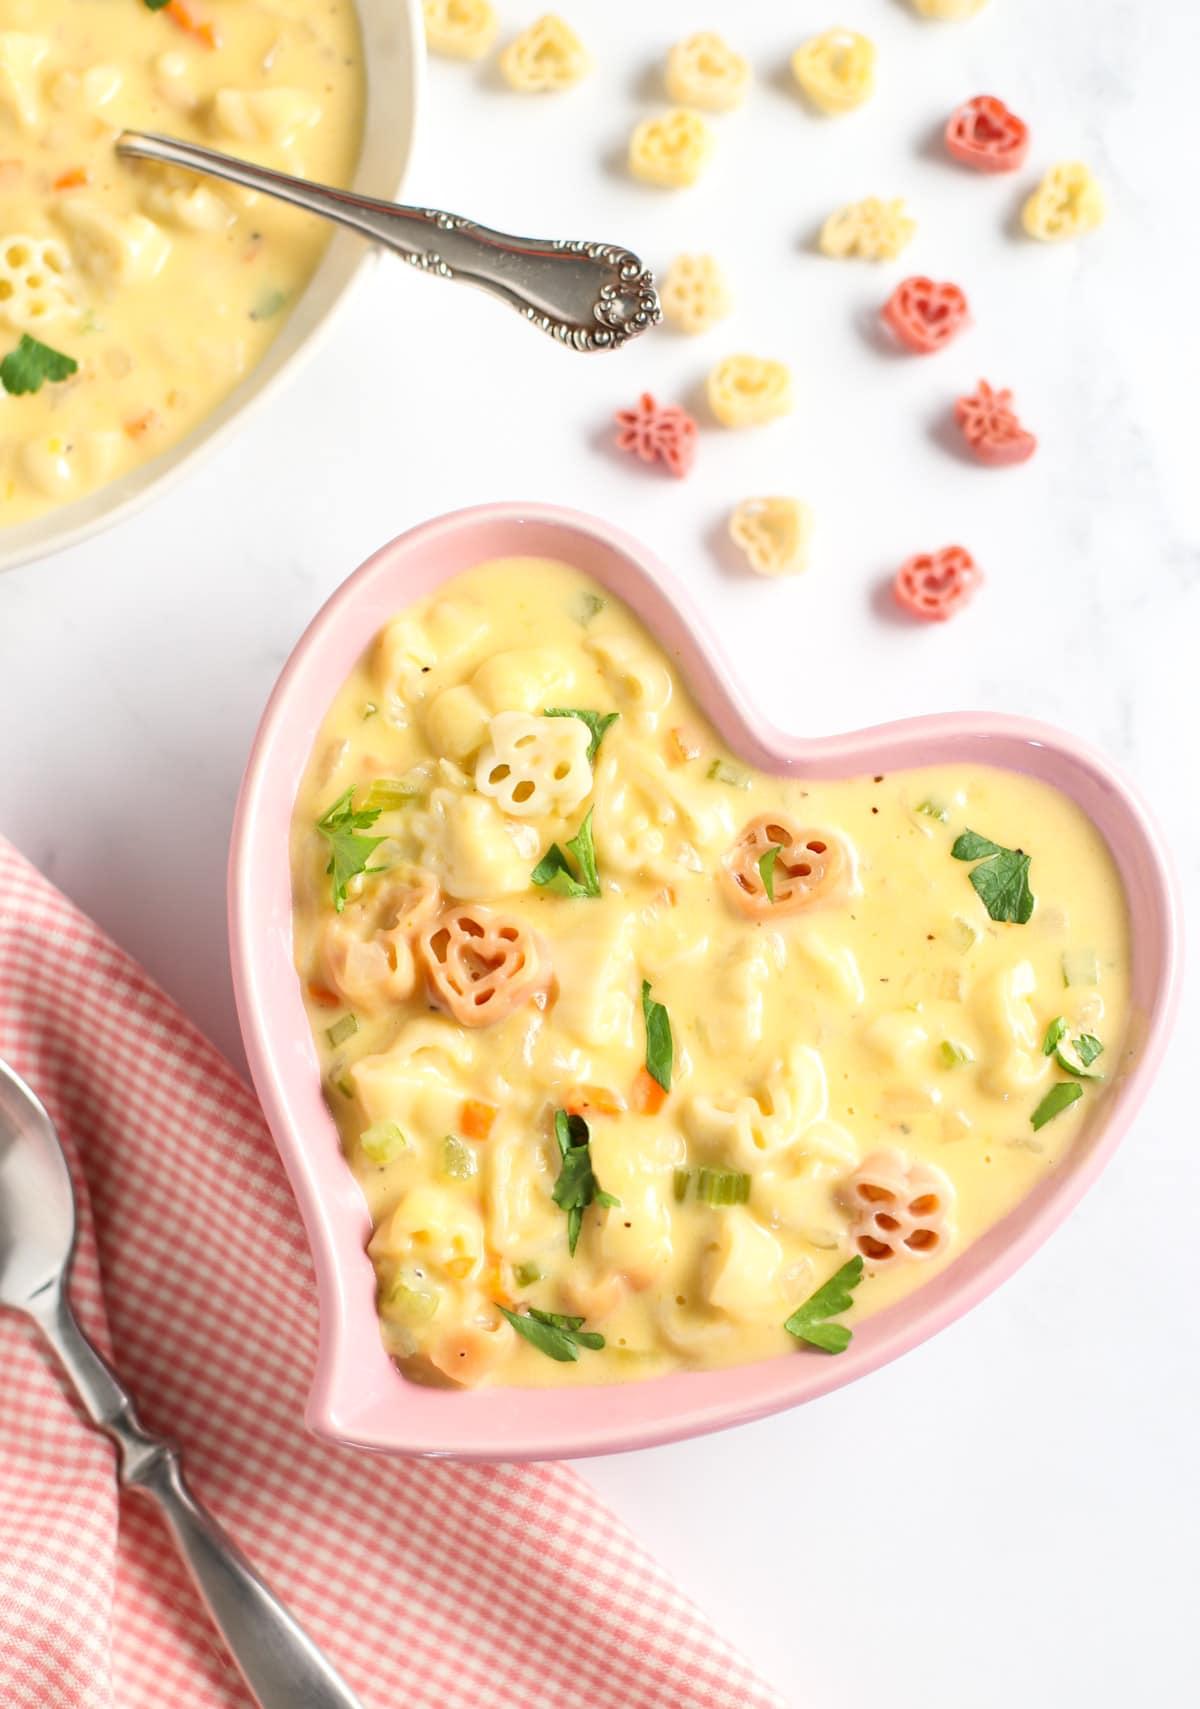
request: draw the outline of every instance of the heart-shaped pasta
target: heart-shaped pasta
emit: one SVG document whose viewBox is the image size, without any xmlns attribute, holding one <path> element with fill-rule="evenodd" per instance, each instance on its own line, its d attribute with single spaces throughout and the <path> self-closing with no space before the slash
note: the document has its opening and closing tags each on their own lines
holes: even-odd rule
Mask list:
<svg viewBox="0 0 1200 1709">
<path fill-rule="evenodd" d="M 629 164 L 632 174 L 645 182 L 664 188 L 679 188 L 695 184 L 712 152 L 712 131 L 699 114 L 684 108 L 677 108 L 657 117 L 643 121 L 634 129 L 629 148 Z"/>
<path fill-rule="evenodd" d="M 1059 241 L 1077 237 L 1095 229 L 1103 223 L 1106 211 L 1103 193 L 1089 168 L 1081 162 L 1059 164 L 1048 172 L 1037 189 L 1024 204 L 1021 221 L 1028 235 L 1042 241 Z"/>
<path fill-rule="evenodd" d="M 478 757 L 475 773 L 476 790 L 497 800 L 507 814 L 524 818 L 569 812 L 581 802 L 592 788 L 592 770 L 588 755 L 591 733 L 585 722 L 573 717 L 547 717 L 512 711 L 499 713 L 490 720 L 488 741 Z"/>
<path fill-rule="evenodd" d="M 848 29 L 832 28 L 808 40 L 794 53 L 791 63 L 794 77 L 807 99 L 824 114 L 833 115 L 849 112 L 865 102 L 874 91 L 875 46 L 868 38 Z"/>
<path fill-rule="evenodd" d="M 414 935 L 436 915 L 442 900 L 437 879 L 423 868 L 400 869 L 363 888 L 362 894 L 327 922 L 320 941 L 321 974 L 331 987 L 358 1009 L 368 1013 L 410 996 L 416 984 L 416 971 L 412 945 Z"/>
<path fill-rule="evenodd" d="M 500 56 L 500 69 L 510 86 L 518 91 L 536 93 L 557 92 L 576 84 L 590 68 L 590 58 L 580 39 L 565 21 L 555 14 L 545 14 L 511 41 Z"/>
<path fill-rule="evenodd" d="M 542 940 L 519 920 L 476 904 L 463 904 L 447 910 L 425 928 L 418 937 L 418 949 L 432 999 L 464 1026 L 481 1027 L 503 1019 L 547 986 L 552 968 Z"/>
<path fill-rule="evenodd" d="M 933 1165 L 909 1161 L 901 1152 L 886 1150 L 872 1154 L 857 1168 L 843 1192 L 853 1217 L 851 1236 L 856 1251 L 872 1266 L 883 1267 L 898 1259 L 924 1261 L 939 1255 L 952 1238 L 955 1192 L 948 1178 Z"/>
<path fill-rule="evenodd" d="M 478 60 L 490 49 L 498 31 L 498 17 L 490 0 L 424 0 L 424 19 L 427 44 L 431 51 L 445 56 L 470 60 Z"/>
<path fill-rule="evenodd" d="M 763 814 L 749 821 L 723 859 L 721 881 L 725 895 L 737 910 L 755 919 L 788 915 L 845 898 L 853 878 L 853 863 L 845 842 L 832 832 L 796 826 L 783 814 Z M 769 882 L 763 871 L 763 861 L 773 848 L 777 851 L 769 869 Z"/>
<path fill-rule="evenodd" d="M 660 300 L 664 315 L 672 323 L 688 334 L 700 334 L 730 313 L 732 302 L 724 276 L 713 256 L 681 254 L 672 264 L 660 289 Z"/>
<path fill-rule="evenodd" d="M 874 261 L 895 259 L 916 233 L 916 223 L 906 212 L 902 198 L 886 202 L 876 197 L 869 197 L 860 202 L 847 205 L 828 217 L 821 231 L 817 245 L 823 253 L 834 258 L 857 258 Z"/>
<path fill-rule="evenodd" d="M 709 405 L 718 422 L 728 427 L 741 427 L 765 423 L 790 412 L 793 406 L 790 370 L 779 361 L 743 354 L 727 357 L 707 376 L 706 389 Z"/>
<path fill-rule="evenodd" d="M 761 574 L 770 575 L 803 571 L 807 566 L 807 549 L 812 527 L 812 514 L 808 506 L 792 498 L 769 497 L 744 500 L 733 512 L 729 526 L 731 539 L 745 554 L 752 568 Z"/>
<path fill-rule="evenodd" d="M 734 51 L 716 32 L 699 32 L 672 47 L 668 56 L 665 75 L 667 94 L 676 102 L 715 111 L 727 111 L 739 105 L 744 98 L 750 82 L 750 68 L 746 59 Z"/>
</svg>

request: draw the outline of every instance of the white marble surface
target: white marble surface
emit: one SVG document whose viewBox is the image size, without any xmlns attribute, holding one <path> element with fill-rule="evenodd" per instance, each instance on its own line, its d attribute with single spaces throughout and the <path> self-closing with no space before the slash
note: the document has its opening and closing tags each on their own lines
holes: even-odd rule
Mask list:
<svg viewBox="0 0 1200 1709">
<path fill-rule="evenodd" d="M 594 76 L 562 99 L 518 100 L 476 67 L 435 65 L 413 194 L 514 229 L 621 238 L 662 264 L 680 247 L 711 248 L 729 264 L 739 305 L 728 326 L 699 343 L 665 334 L 619 357 L 582 359 L 554 347 L 486 301 L 390 267 L 376 272 L 322 356 L 244 437 L 152 511 L 110 536 L 0 582 L 0 827 L 140 958 L 234 1058 L 240 1053 L 224 954 L 224 853 L 238 775 L 272 676 L 318 603 L 373 546 L 426 515 L 480 499 L 526 497 L 571 503 L 621 521 L 677 566 L 722 628 L 772 716 L 818 732 L 902 714 L 971 705 L 1032 713 L 1086 733 L 1132 773 L 1167 827 L 1187 887 L 1200 877 L 1194 746 L 1200 710 L 1200 506 L 1197 502 L 1194 81 L 1200 26 L 1192 0 L 998 0 L 970 25 L 921 26 L 901 0 L 840 0 L 835 7 L 564 4 L 597 53 Z M 1184 1701 L 1194 1689 L 1198 1248 L 1189 1222 L 1199 1188 L 1193 994 L 1167 1069 L 1120 1157 L 1051 1246 L 968 1320 L 852 1391 L 738 1433 L 587 1467 L 587 1475 L 796 1704 L 831 1709 L 991 1709 Z M 704 183 L 678 197 L 638 188 L 619 165 L 629 128 L 657 103 L 654 68 L 667 44 L 688 28 L 721 23 L 753 52 L 760 83 L 745 112 L 716 120 L 720 150 Z M 789 421 L 740 437 L 708 430 L 690 482 L 654 478 L 602 448 L 611 411 L 645 386 L 690 400 L 711 359 L 743 347 L 793 363 L 799 404 Z M 1107 184 L 1113 215 L 1102 235 L 1048 250 L 1013 236 L 1013 213 L 1034 172 L 994 182 L 953 171 L 930 143 L 941 115 L 983 88 L 1005 96 L 1034 123 L 1033 167 L 1084 156 Z M 820 516 L 815 562 L 806 578 L 769 586 L 734 572 L 712 544 L 729 506 L 748 492 L 796 490 Z M 881 44 L 880 94 L 869 109 L 839 122 L 808 117 L 787 89 L 786 57 L 801 36 L 834 20 L 867 29 Z M 872 313 L 893 280 L 915 269 L 960 279 L 976 304 L 976 330 L 937 360 L 905 361 L 879 347 Z M 894 621 L 877 588 L 908 551 L 961 538 L 987 568 L 987 590 L 952 626 L 919 631 Z M 1043 448 L 1026 469 L 988 473 L 952 454 L 941 430 L 948 401 L 981 375 L 1014 387 Z M 922 228 L 901 269 L 829 264 L 807 245 L 832 205 L 869 193 L 908 195 Z M 514 24 L 537 8 L 500 5 Z"/>
</svg>

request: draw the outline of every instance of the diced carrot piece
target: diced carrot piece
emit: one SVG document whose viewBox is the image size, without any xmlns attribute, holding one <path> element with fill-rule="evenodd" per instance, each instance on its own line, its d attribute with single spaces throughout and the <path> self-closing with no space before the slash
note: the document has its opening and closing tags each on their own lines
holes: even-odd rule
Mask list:
<svg viewBox="0 0 1200 1709">
<path fill-rule="evenodd" d="M 669 757 L 672 763 L 680 763 L 700 757 L 703 750 L 700 739 L 696 733 L 685 726 L 678 726 L 670 729 L 668 736 Z"/>
<path fill-rule="evenodd" d="M 170 0 L 165 9 L 166 15 L 181 29 L 203 45 L 211 49 L 216 49 L 219 40 L 215 25 L 210 21 L 202 18 L 194 9 L 188 0 Z"/>
<path fill-rule="evenodd" d="M 129 419 L 123 424 L 125 433 L 134 440 L 142 437 L 157 425 L 159 419 L 156 410 L 148 409 L 142 415 Z"/>
<path fill-rule="evenodd" d="M 667 1093 L 644 1066 L 638 1072 L 633 1084 L 631 1099 L 633 1109 L 639 1113 L 651 1115 L 658 1113 L 665 1102 Z"/>
<path fill-rule="evenodd" d="M 325 1007 L 342 1007 L 342 999 L 337 994 L 327 987 L 317 982 L 310 982 L 307 988 L 310 998 L 316 1003 Z"/>
<path fill-rule="evenodd" d="M 463 1137 L 475 1140 L 485 1140 L 489 1135 L 497 1113 L 496 1108 L 480 1100 L 468 1099 L 463 1102 L 460 1118 L 460 1126 Z"/>
<path fill-rule="evenodd" d="M 570 1088 L 564 1096 L 563 1106 L 570 1115 L 586 1115 L 590 1113 L 605 1115 L 618 1115 L 625 1109 L 624 1101 L 611 1089 L 590 1085 L 581 1085 Z"/>
<path fill-rule="evenodd" d="M 60 191 L 84 186 L 89 183 L 89 175 L 87 169 L 81 165 L 65 171 L 53 180 L 53 190 Z"/>
</svg>

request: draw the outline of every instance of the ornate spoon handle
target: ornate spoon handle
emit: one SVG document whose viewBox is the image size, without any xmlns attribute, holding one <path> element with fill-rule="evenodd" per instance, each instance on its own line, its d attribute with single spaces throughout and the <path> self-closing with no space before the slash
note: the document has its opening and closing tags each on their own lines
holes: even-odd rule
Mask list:
<svg viewBox="0 0 1200 1709">
<path fill-rule="evenodd" d="M 208 174 L 272 196 L 343 225 L 396 252 L 423 271 L 477 286 L 505 300 L 542 331 L 580 351 L 613 350 L 661 320 L 661 312 L 651 271 L 629 250 L 598 242 L 520 238 L 500 233 L 460 216 L 373 199 L 260 167 L 207 148 L 161 135 L 125 131 L 117 140 L 117 153 L 123 157 L 146 159 Z"/>
</svg>

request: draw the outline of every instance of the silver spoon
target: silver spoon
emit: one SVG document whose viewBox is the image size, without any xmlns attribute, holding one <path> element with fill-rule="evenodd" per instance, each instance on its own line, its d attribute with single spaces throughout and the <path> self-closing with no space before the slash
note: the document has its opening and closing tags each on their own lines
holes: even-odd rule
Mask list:
<svg viewBox="0 0 1200 1709">
<path fill-rule="evenodd" d="M 615 245 L 578 240 L 544 240 L 509 236 L 456 215 L 377 200 L 254 165 L 203 146 L 158 134 L 124 131 L 115 142 L 118 156 L 149 160 L 207 174 L 274 197 L 345 226 L 398 253 L 420 270 L 480 287 L 505 300 L 537 327 L 579 351 L 613 350 L 660 321 L 661 311 L 651 271 L 632 252 Z"/>
<path fill-rule="evenodd" d="M 40 1326 L 70 1378 L 90 1419 L 117 1444 L 119 1482 L 155 1500 L 211 1614 L 260 1709 L 362 1709 L 361 1703 L 211 1515 L 198 1502 L 184 1480 L 176 1447 L 142 1428 L 130 1395 L 78 1326 L 66 1295 L 75 1239 L 75 1208 L 71 1181 L 56 1130 L 37 1096 L 13 1070 L 0 1060 L 0 1303 L 27 1314 Z"/>
</svg>

